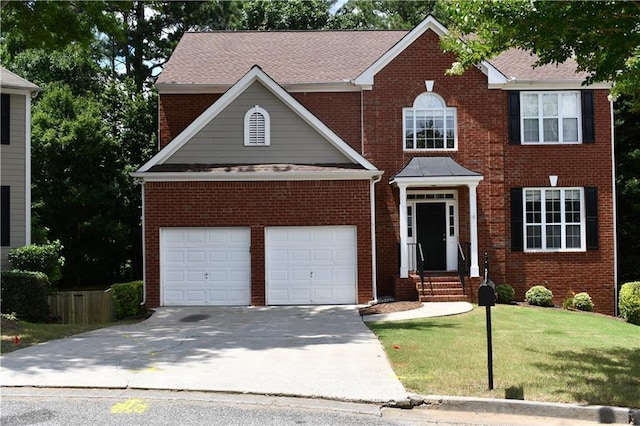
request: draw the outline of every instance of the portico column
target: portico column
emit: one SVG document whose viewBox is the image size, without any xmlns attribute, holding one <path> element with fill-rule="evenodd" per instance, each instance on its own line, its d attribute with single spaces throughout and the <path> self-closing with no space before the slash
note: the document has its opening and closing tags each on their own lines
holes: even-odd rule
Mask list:
<svg viewBox="0 0 640 426">
<path fill-rule="evenodd" d="M 408 278 L 408 253 L 407 238 L 408 240 L 407 231 L 407 224 L 408 220 L 407 215 L 407 197 L 406 190 L 407 186 L 399 184 L 398 186 L 400 191 L 399 198 L 399 215 L 400 237 L 400 278 Z"/>
<path fill-rule="evenodd" d="M 470 241 L 471 245 L 470 250 L 470 277 L 479 277 L 478 250 L 477 213 L 477 194 L 476 190 L 478 183 L 473 183 L 468 185 L 469 191 L 469 199 Z"/>
</svg>

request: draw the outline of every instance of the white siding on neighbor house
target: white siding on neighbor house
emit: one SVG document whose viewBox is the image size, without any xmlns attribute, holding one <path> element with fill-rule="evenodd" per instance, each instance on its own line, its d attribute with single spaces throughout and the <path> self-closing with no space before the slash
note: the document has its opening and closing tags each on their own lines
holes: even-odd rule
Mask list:
<svg viewBox="0 0 640 426">
<path fill-rule="evenodd" d="M 343 164 L 352 162 L 278 98 L 259 82 L 255 82 L 197 134 L 167 160 L 164 164 L 268 164 L 279 163 L 302 164 Z M 270 146 L 244 146 L 244 118 L 247 111 L 257 104 L 268 112 L 271 122 L 271 127 Z"/>
<path fill-rule="evenodd" d="M 27 98 L 23 95 L 16 95 L 12 94 L 10 98 L 10 145 L 0 145 L 0 179 L 1 185 L 10 187 L 10 246 L 2 246 L 0 260 L 2 271 L 11 267 L 7 259 L 7 253 L 12 248 L 23 246 L 26 242 L 25 173 L 25 119 Z"/>
</svg>

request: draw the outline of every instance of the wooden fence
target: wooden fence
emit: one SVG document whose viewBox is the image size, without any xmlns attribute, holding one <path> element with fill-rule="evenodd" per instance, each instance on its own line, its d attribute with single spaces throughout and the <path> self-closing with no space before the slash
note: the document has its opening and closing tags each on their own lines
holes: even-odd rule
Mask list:
<svg viewBox="0 0 640 426">
<path fill-rule="evenodd" d="M 61 317 L 63 323 L 70 324 L 88 324 L 109 322 L 115 320 L 115 311 L 113 301 L 112 293 L 110 289 L 106 291 L 76 291 L 60 292 L 49 296 L 48 300 L 52 317 Z"/>
</svg>

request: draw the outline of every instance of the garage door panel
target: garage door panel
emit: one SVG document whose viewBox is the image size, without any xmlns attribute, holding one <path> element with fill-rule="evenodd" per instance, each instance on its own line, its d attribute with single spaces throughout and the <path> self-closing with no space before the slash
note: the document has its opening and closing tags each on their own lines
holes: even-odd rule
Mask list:
<svg viewBox="0 0 640 426">
<path fill-rule="evenodd" d="M 266 228 L 265 239 L 267 279 L 267 303 L 271 305 L 306 304 L 357 303 L 356 266 L 356 228 L 352 226 L 322 226 L 318 227 L 280 227 Z"/>
<path fill-rule="evenodd" d="M 245 228 L 166 228 L 161 230 L 161 276 L 164 305 L 250 305 L 250 230 Z"/>
</svg>

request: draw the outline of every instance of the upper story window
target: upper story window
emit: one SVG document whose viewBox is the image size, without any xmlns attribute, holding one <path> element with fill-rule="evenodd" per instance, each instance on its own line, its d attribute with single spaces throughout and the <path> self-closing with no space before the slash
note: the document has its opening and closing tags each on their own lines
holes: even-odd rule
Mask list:
<svg viewBox="0 0 640 426">
<path fill-rule="evenodd" d="M 508 104 L 509 144 L 566 144 L 595 143 L 594 90 L 580 90 L 578 91 L 556 91 L 520 92 L 514 91 L 508 93 Z"/>
<path fill-rule="evenodd" d="M 266 146 L 270 145 L 270 117 L 266 110 L 257 105 L 247 111 L 244 118 L 244 146 Z"/>
<path fill-rule="evenodd" d="M 581 139 L 580 92 L 543 92 L 539 93 L 521 92 L 522 111 L 522 139 L 524 143 L 535 143 L 539 142 L 552 143 L 578 143 Z"/>
<path fill-rule="evenodd" d="M 431 149 L 456 150 L 457 130 L 456 132 L 457 120 L 456 108 L 447 107 L 445 102 L 440 96 L 430 93 L 423 93 L 416 98 L 412 108 L 403 108 L 404 134 L 404 150 L 426 150 Z"/>
</svg>

